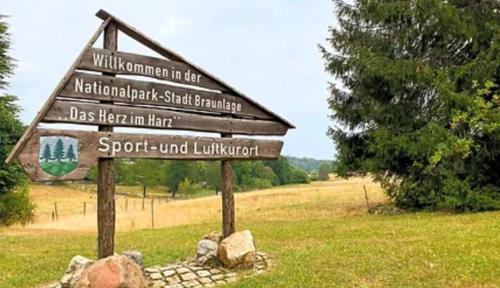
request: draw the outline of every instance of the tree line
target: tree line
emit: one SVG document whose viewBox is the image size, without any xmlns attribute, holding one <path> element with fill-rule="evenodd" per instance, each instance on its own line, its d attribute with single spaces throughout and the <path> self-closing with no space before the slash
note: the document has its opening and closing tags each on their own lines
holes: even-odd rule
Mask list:
<svg viewBox="0 0 500 288">
<path fill-rule="evenodd" d="M 179 193 L 183 194 L 196 193 L 197 188 L 209 189 L 216 193 L 220 191 L 221 173 L 221 161 L 193 161 L 171 160 L 133 159 L 115 159 L 116 182 L 121 185 L 140 185 L 144 187 L 144 194 L 148 187 L 159 186 L 165 186 L 174 198 Z M 281 157 L 277 160 L 265 161 L 232 161 L 234 176 L 234 186 L 235 192 L 267 188 L 274 186 L 298 183 L 309 183 L 310 179 L 307 173 L 300 169 L 293 167 L 285 157 Z M 89 179 L 95 183 L 97 172 L 96 168 L 92 168 L 89 174 Z"/>
<path fill-rule="evenodd" d="M 51 145 L 48 143 L 45 144 L 40 157 L 41 160 L 46 162 L 54 160 L 60 161 L 64 159 L 66 159 L 72 162 L 76 160 L 76 153 L 75 155 L 73 144 L 70 144 L 66 150 L 64 147 L 63 141 L 59 138 L 56 142 L 55 146 L 53 153 L 52 150 Z"/>
</svg>

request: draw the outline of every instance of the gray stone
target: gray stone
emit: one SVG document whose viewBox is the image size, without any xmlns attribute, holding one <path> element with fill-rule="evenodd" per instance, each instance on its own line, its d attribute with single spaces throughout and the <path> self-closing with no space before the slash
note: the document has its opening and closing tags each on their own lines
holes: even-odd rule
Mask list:
<svg viewBox="0 0 500 288">
<path fill-rule="evenodd" d="M 182 274 L 187 273 L 192 271 L 188 268 L 186 267 L 180 267 L 182 268 L 178 268 L 176 269 L 177 273 Z"/>
<path fill-rule="evenodd" d="M 178 283 L 174 284 L 165 286 L 165 288 L 183 288 L 183 285 L 182 285 Z"/>
<path fill-rule="evenodd" d="M 82 256 L 78 255 L 72 258 L 69 264 L 65 274 L 60 280 L 60 284 L 62 288 L 67 288 L 74 287 L 80 278 L 82 273 L 84 269 L 91 265 L 94 261 Z"/>
<path fill-rule="evenodd" d="M 198 279 L 199 282 L 203 284 L 212 283 L 212 280 L 210 278 L 206 277 Z"/>
<path fill-rule="evenodd" d="M 253 237 L 249 230 L 244 230 L 246 231 L 233 233 L 233 234 L 226 238 L 220 243 L 218 251 L 218 257 L 221 262 L 228 267 L 232 268 L 239 267 L 251 267 L 254 265 L 256 258 L 256 249 Z"/>
<path fill-rule="evenodd" d="M 157 272 L 158 273 L 152 273 L 150 274 L 150 278 L 153 280 L 158 280 L 163 279 L 163 277 L 161 273 Z"/>
<path fill-rule="evenodd" d="M 222 274 L 218 274 L 220 275 L 215 275 L 211 277 L 212 281 L 213 279 L 214 281 L 223 279 L 225 276 Z"/>
<path fill-rule="evenodd" d="M 211 270 L 210 268 L 210 273 L 215 274 L 219 274 L 223 272 L 221 270 L 216 268 L 212 268 Z"/>
<path fill-rule="evenodd" d="M 197 278 L 197 275 L 191 272 L 187 273 L 181 275 L 181 279 L 184 281 L 187 281 L 192 280 Z"/>
<path fill-rule="evenodd" d="M 169 284 L 175 284 L 181 282 L 181 280 L 179 276 L 175 275 L 175 276 L 167 278 L 166 277 L 166 282 Z"/>
<path fill-rule="evenodd" d="M 149 273 L 158 273 L 159 271 L 159 269 L 158 268 L 148 267 L 149 268 L 145 268 L 144 271 L 144 272 Z"/>
<path fill-rule="evenodd" d="M 211 275 L 211 273 L 210 272 L 205 270 L 203 270 L 195 272 L 199 275 L 198 276 L 202 277 L 206 277 Z"/>
<path fill-rule="evenodd" d="M 218 248 L 218 243 L 212 240 L 207 239 L 203 239 L 198 242 L 197 251 L 197 258 L 198 262 L 203 264 L 213 260 L 217 258 Z"/>
<path fill-rule="evenodd" d="M 176 271 L 172 270 L 165 270 L 161 273 L 166 277 L 170 277 L 176 274 Z"/>
<path fill-rule="evenodd" d="M 143 258 L 142 253 L 136 250 L 129 250 L 131 251 L 126 251 L 121 254 L 129 258 L 137 264 L 142 268 L 144 267 Z"/>
<path fill-rule="evenodd" d="M 194 280 L 192 280 L 182 283 L 184 287 L 194 287 L 199 285 L 200 283 L 198 281 Z"/>
<path fill-rule="evenodd" d="M 154 281 L 152 284 L 152 288 L 163 288 L 166 284 L 165 282 L 161 281 Z"/>
</svg>

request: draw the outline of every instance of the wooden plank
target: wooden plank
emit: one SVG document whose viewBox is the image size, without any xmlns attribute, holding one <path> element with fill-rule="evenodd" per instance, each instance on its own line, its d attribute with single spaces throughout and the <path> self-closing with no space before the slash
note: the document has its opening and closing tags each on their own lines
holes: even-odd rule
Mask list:
<svg viewBox="0 0 500 288">
<path fill-rule="evenodd" d="M 105 125 L 125 127 L 135 127 L 159 129 L 185 130 L 211 132 L 221 132 L 245 135 L 283 135 L 287 132 L 287 128 L 283 123 L 263 120 L 236 119 L 227 117 L 212 116 L 169 110 L 152 109 L 148 107 L 137 107 L 118 105 L 110 105 L 94 103 L 57 100 L 42 121 L 52 123 L 68 123 L 92 125 Z"/>
<path fill-rule="evenodd" d="M 275 159 L 279 157 L 283 145 L 282 141 L 235 138 L 220 138 L 165 135 L 138 134 L 109 132 L 80 131 L 45 129 L 37 129 L 25 146 L 18 158 L 20 162 L 33 181 L 47 181 L 80 180 L 84 179 L 89 169 L 96 164 L 98 158 L 143 158 L 181 160 L 243 160 L 260 159 L 264 160 Z M 49 173 L 54 165 L 58 168 L 59 163 L 53 159 L 44 159 L 43 156 L 45 147 L 41 147 L 43 143 L 53 143 L 59 139 L 64 142 L 71 141 L 75 142 L 74 153 L 76 157 L 77 165 L 67 174 L 55 176 Z M 64 144 L 64 149 L 68 150 L 68 144 Z M 43 169 L 42 165 L 50 165 Z"/>
<path fill-rule="evenodd" d="M 112 51 L 107 49 L 92 48 L 88 50 L 77 68 L 80 69 L 101 72 L 105 72 L 123 75 L 132 75 L 150 77 L 162 80 L 216 90 L 226 90 L 223 86 L 214 81 L 193 67 L 184 63 L 147 56 L 130 53 Z"/>
<path fill-rule="evenodd" d="M 27 142 L 38 125 L 52 105 L 56 99 L 56 98 L 65 86 L 67 82 L 70 78 L 76 69 L 77 65 L 81 60 L 85 54 L 85 53 L 95 42 L 110 22 L 111 18 L 105 19 L 86 44 L 76 59 L 67 71 L 61 80 L 51 94 L 48 99 L 26 130 L 11 152 L 9 154 L 5 162 L 8 164 L 12 162 L 21 151 Z"/>
<path fill-rule="evenodd" d="M 268 115 L 250 103 L 240 98 L 227 94 L 223 94 L 216 92 L 199 90 L 195 89 L 164 84 L 160 83 L 104 76 L 78 72 L 73 75 L 71 79 L 61 92 L 60 96 L 91 100 L 102 100 L 126 103 L 158 106 L 179 108 L 184 110 L 220 113 L 243 117 L 252 117 L 260 119 L 269 119 Z"/>
<path fill-rule="evenodd" d="M 221 186 L 222 194 L 221 192 L 222 202 L 222 232 L 223 238 L 227 238 L 236 231 L 235 228 L 235 209 L 233 189 L 233 172 L 232 165 L 230 160 L 221 160 Z M 233 136 L 230 134 L 222 134 L 221 136 L 224 138 L 230 138 Z"/>
<path fill-rule="evenodd" d="M 105 258 L 114 254 L 114 243 L 116 215 L 115 200 L 115 178 L 114 158 L 98 158 L 97 191 L 97 203 L 98 249 L 98 259 Z M 103 47 L 112 50 L 117 50 L 118 42 L 118 30 L 116 25 L 113 21 L 104 29 Z M 109 125 L 103 125 L 98 127 L 98 131 L 109 132 L 113 132 L 113 126 Z M 114 74 L 107 73 L 103 73 L 104 75 L 115 76 Z M 112 104 L 112 102 L 104 101 L 102 103 Z"/>
<path fill-rule="evenodd" d="M 104 20 L 105 19 L 112 18 L 118 25 L 119 30 L 161 55 L 171 60 L 188 64 L 197 70 L 211 78 L 214 81 L 225 87 L 226 91 L 234 94 L 251 103 L 269 115 L 270 117 L 282 122 L 290 128 L 295 128 L 295 126 L 277 114 L 266 108 L 240 91 L 231 86 L 200 67 L 189 61 L 179 54 L 171 50 L 164 47 L 160 44 L 118 18 L 104 10 L 100 9 L 96 14 L 96 16 Z"/>
</svg>

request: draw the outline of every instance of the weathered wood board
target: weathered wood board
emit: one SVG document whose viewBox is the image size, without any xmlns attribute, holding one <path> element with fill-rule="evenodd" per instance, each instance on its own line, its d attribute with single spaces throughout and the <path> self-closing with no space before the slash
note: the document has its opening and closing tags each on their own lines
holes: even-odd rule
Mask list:
<svg viewBox="0 0 500 288">
<path fill-rule="evenodd" d="M 98 158 L 142 158 L 192 160 L 238 160 L 261 159 L 278 159 L 283 145 L 282 141 L 233 138 L 217 138 L 165 135 L 137 134 L 109 132 L 77 131 L 71 130 L 67 131 L 48 129 L 37 129 L 28 143 L 24 148 L 18 158 L 30 177 L 34 181 L 81 180 L 85 178 L 90 168 L 96 164 Z"/>
<path fill-rule="evenodd" d="M 228 89 L 212 80 L 208 76 L 189 65 L 184 63 L 130 53 L 115 51 L 104 49 L 93 48 L 88 50 L 79 64 L 77 69 L 111 73 L 119 75 L 132 75 L 150 77 L 171 82 L 200 87 L 209 89 L 223 91 Z"/>
<path fill-rule="evenodd" d="M 81 72 L 76 72 L 72 77 L 60 94 L 61 96 L 91 100 L 102 100 L 158 106 L 173 107 L 186 110 L 219 113 L 236 116 L 245 117 L 250 117 L 260 119 L 270 119 L 271 116 L 244 99 L 228 94 L 170 85 L 156 82 L 151 82 L 85 73 Z"/>
<path fill-rule="evenodd" d="M 219 132 L 248 135 L 284 135 L 287 131 L 287 126 L 279 122 L 263 120 L 238 119 L 232 118 L 191 113 L 161 109 L 153 109 L 149 107 L 142 107 L 118 105 L 110 105 L 95 103 L 57 100 L 45 116 L 42 121 L 52 123 L 68 123 L 94 125 L 105 125 L 127 127 L 135 127 L 161 129 L 188 130 L 194 131 Z"/>
</svg>

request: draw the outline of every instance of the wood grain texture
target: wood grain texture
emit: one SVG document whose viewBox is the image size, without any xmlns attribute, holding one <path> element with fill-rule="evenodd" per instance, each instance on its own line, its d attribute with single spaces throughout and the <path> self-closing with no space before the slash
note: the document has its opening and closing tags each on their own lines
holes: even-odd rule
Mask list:
<svg viewBox="0 0 500 288">
<path fill-rule="evenodd" d="M 93 45 L 104 30 L 111 21 L 111 18 L 105 19 L 86 44 L 76 59 L 67 71 L 61 80 L 55 88 L 41 109 L 28 127 L 23 134 L 13 149 L 9 154 L 5 162 L 8 164 L 14 160 L 24 147 L 38 125 L 52 105 L 61 91 L 65 86 L 67 82 L 73 74 L 76 69 L 77 65 L 81 60 L 85 54 L 88 49 Z"/>
<path fill-rule="evenodd" d="M 114 254 L 115 230 L 116 217 L 115 202 L 115 185 L 116 179 L 115 175 L 114 162 L 114 158 L 98 158 L 97 190 L 97 203 L 98 249 L 98 259 L 105 258 Z M 104 29 L 103 48 L 117 51 L 118 45 L 118 32 L 117 25 L 112 22 Z M 99 131 L 112 132 L 114 127 L 110 125 L 97 126 Z M 111 77 L 116 75 L 109 73 L 102 73 Z M 109 101 L 104 101 L 101 103 L 114 104 Z"/>
<path fill-rule="evenodd" d="M 69 123 L 91 125 L 106 125 L 124 127 L 132 127 L 177 130 L 183 130 L 239 134 L 242 135 L 284 135 L 287 131 L 287 127 L 280 122 L 261 120 L 254 120 L 215 116 L 161 109 L 154 109 L 147 107 L 140 107 L 117 105 L 112 105 L 93 103 L 57 100 L 43 119 L 43 122 L 52 123 Z"/>
<path fill-rule="evenodd" d="M 201 87 L 209 89 L 222 91 L 226 90 L 223 86 L 214 81 L 208 76 L 189 65 L 181 62 L 174 61 L 136 54 L 109 50 L 105 49 L 92 48 L 88 50 L 78 66 L 79 69 L 101 72 L 106 72 L 121 75 L 130 75 L 150 77 L 171 82 Z"/>
<path fill-rule="evenodd" d="M 54 181 L 81 180 L 85 178 L 89 169 L 96 164 L 99 158 L 141 158 L 183 160 L 249 160 L 258 159 L 265 160 L 278 159 L 283 145 L 282 141 L 238 138 L 221 138 L 163 135 L 140 134 L 109 132 L 79 131 L 47 129 L 37 129 L 19 156 L 19 161 L 33 181 Z M 78 165 L 74 171 L 68 175 L 57 177 L 49 175 L 42 170 L 39 164 L 40 138 L 48 136 L 65 136 L 79 139 L 78 151 L 79 155 Z"/>
<path fill-rule="evenodd" d="M 245 100 L 232 95 L 209 91 L 206 91 L 160 83 L 104 76 L 80 72 L 78 72 L 73 75 L 68 83 L 61 92 L 60 95 L 66 97 L 93 100 L 100 100 L 168 107 L 173 107 L 186 110 L 195 111 L 200 111 L 226 114 L 243 117 L 250 117 L 260 119 L 271 119 L 272 117 L 264 111 Z"/>
<path fill-rule="evenodd" d="M 282 117 L 263 106 L 243 93 L 205 70 L 199 66 L 188 60 L 179 54 L 171 50 L 164 47 L 159 43 L 154 40 L 120 19 L 106 11 L 101 9 L 96 14 L 96 16 L 104 20 L 110 18 L 118 24 L 119 30 L 149 48 L 161 55 L 171 60 L 188 64 L 195 69 L 210 77 L 214 81 L 225 87 L 225 91 L 237 95 L 260 108 L 261 110 L 266 111 L 269 115 L 288 126 L 288 128 L 295 128 L 293 124 L 292 124 Z"/>
<path fill-rule="evenodd" d="M 235 226 L 235 209 L 233 189 L 233 172 L 232 165 L 230 160 L 222 160 L 221 163 L 221 186 L 222 194 L 221 192 L 222 202 L 222 232 L 223 238 L 227 238 L 236 231 Z M 230 134 L 222 134 L 221 136 L 225 139 L 231 138 L 233 136 Z"/>
</svg>

